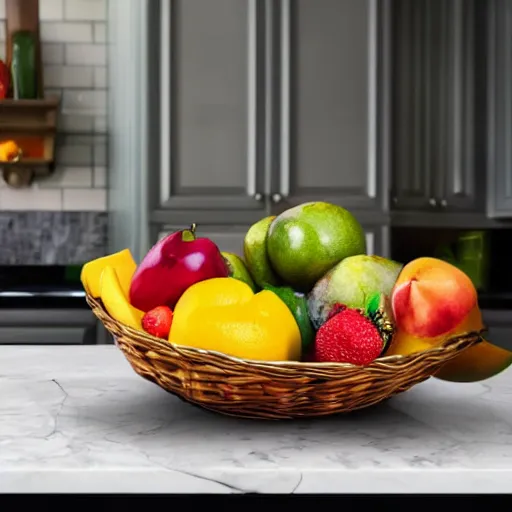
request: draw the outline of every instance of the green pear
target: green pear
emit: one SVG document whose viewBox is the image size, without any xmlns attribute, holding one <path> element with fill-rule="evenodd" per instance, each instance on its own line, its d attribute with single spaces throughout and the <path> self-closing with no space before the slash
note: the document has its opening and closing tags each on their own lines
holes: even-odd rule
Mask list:
<svg viewBox="0 0 512 512">
<path fill-rule="evenodd" d="M 267 235 L 271 224 L 276 216 L 269 216 L 259 220 L 249 228 L 244 239 L 244 258 L 250 273 L 256 284 L 262 288 L 267 284 L 277 286 L 280 282 L 271 265 L 267 253 Z"/>
<path fill-rule="evenodd" d="M 401 263 L 375 255 L 354 255 L 346 258 L 336 265 L 321 278 L 316 283 L 308 296 L 308 312 L 314 327 L 318 329 L 328 318 L 335 305 L 342 304 L 350 308 L 366 309 L 370 297 L 375 297 L 376 293 L 389 296 L 403 266 Z"/>
<path fill-rule="evenodd" d="M 248 284 L 255 293 L 259 290 L 258 289 L 253 280 L 242 258 L 234 253 L 226 252 L 221 252 L 229 272 L 229 277 L 237 279 Z"/>
</svg>

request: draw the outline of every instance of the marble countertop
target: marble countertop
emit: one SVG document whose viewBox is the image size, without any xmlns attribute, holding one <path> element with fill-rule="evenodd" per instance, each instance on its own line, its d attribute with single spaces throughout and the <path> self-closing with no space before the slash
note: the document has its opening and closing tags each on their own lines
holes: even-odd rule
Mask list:
<svg viewBox="0 0 512 512">
<path fill-rule="evenodd" d="M 236 419 L 205 411 L 185 403 L 135 374 L 116 346 L 32 347 L 0 346 L 0 492 L 197 493 L 497 493 L 509 492 L 512 475 L 512 370 L 481 383 L 451 384 L 432 379 L 385 403 L 350 415 L 311 420 L 275 422 Z"/>
</svg>

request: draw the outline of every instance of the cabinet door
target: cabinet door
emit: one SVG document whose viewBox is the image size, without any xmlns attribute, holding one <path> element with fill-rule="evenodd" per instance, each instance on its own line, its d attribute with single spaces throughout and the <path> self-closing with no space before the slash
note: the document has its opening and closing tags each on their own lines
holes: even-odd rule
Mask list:
<svg viewBox="0 0 512 512">
<path fill-rule="evenodd" d="M 496 218 L 512 218 L 512 2 L 502 0 L 492 0 L 488 2 L 489 8 L 489 19 L 488 32 L 489 36 L 488 53 L 488 68 L 489 72 L 488 93 L 488 130 L 487 201 L 488 216 Z"/>
<path fill-rule="evenodd" d="M 263 62 L 259 50 L 263 36 L 261 4 L 255 0 L 173 0 L 161 4 L 170 5 L 169 12 L 162 11 L 163 25 L 161 39 L 162 62 L 161 109 L 161 173 L 159 187 L 158 209 L 207 211 L 217 211 L 215 218 L 218 222 L 231 222 L 236 211 L 255 211 L 254 219 L 261 217 L 265 210 L 265 203 L 261 153 L 261 132 L 264 104 L 261 87 Z"/>
<path fill-rule="evenodd" d="M 430 88 L 426 87 L 425 72 L 431 72 L 430 67 L 426 68 L 419 63 L 424 62 L 425 44 L 422 28 L 430 9 L 421 9 L 427 2 L 415 2 L 411 0 L 396 0 L 393 4 L 393 75 L 392 154 L 391 158 L 392 180 L 391 186 L 392 194 L 391 205 L 393 209 L 417 210 L 431 209 L 434 196 L 431 158 L 432 134 L 426 127 L 425 112 L 430 106 L 431 99 Z"/>
<path fill-rule="evenodd" d="M 272 185 L 272 200 L 277 204 L 275 211 L 307 201 L 324 200 L 349 208 L 382 209 L 382 180 L 380 152 L 380 93 L 385 93 L 386 87 L 381 86 L 378 61 L 380 49 L 378 1 L 372 0 L 280 0 L 280 35 L 279 156 Z"/>
<path fill-rule="evenodd" d="M 431 66 L 439 68 L 439 99 L 435 128 L 438 133 L 439 140 L 436 150 L 440 164 L 434 169 L 437 186 L 436 200 L 440 209 L 457 211 L 466 210 L 476 211 L 483 205 L 483 194 L 478 194 L 477 190 L 484 190 L 485 184 L 484 172 L 475 173 L 475 164 L 482 152 L 481 137 L 476 137 L 480 132 L 481 122 L 475 118 L 475 103 L 479 98 L 475 91 L 475 85 L 480 83 L 481 72 L 475 73 L 476 68 L 485 65 L 480 61 L 475 65 L 476 54 L 475 35 L 475 2 L 471 0 L 443 0 L 438 10 L 431 6 L 434 31 L 433 37 L 441 40 L 441 45 L 431 45 L 434 59 Z M 435 49 L 439 52 L 436 56 Z"/>
<path fill-rule="evenodd" d="M 392 204 L 394 209 L 418 210 L 475 210 L 479 204 L 476 189 L 475 159 L 479 153 L 475 141 L 475 85 L 475 40 L 474 33 L 475 13 L 473 0 L 442 0 L 434 2 L 405 0 L 398 0 L 393 4 L 394 64 L 392 179 Z"/>
</svg>

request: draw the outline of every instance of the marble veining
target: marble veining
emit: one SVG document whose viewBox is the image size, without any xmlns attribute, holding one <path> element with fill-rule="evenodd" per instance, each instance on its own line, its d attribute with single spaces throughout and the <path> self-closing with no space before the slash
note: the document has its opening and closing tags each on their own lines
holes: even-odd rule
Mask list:
<svg viewBox="0 0 512 512">
<path fill-rule="evenodd" d="M 18 212 L 0 212 L 0 265 L 54 265 L 79 264 L 104 255 L 107 249 L 108 218 L 106 212 L 79 212 L 22 211 Z"/>
<path fill-rule="evenodd" d="M 82 492 L 235 493 L 254 492 L 277 493 L 465 493 L 510 492 L 512 471 L 512 370 L 482 383 L 452 384 L 431 379 L 381 405 L 348 415 L 312 420 L 273 422 L 235 419 L 209 412 L 185 403 L 135 374 L 116 346 L 68 347 L 18 347 L 2 346 L 0 352 L 0 492 Z"/>
</svg>

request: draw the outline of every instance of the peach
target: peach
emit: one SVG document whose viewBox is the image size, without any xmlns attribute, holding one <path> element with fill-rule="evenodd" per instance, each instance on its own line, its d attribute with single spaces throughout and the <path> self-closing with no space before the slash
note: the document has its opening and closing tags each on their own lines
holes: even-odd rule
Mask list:
<svg viewBox="0 0 512 512">
<path fill-rule="evenodd" d="M 512 364 L 512 353 L 485 340 L 478 344 L 464 350 L 460 354 L 445 364 L 434 376 L 441 380 L 455 382 L 475 382 L 490 378 L 504 370 Z M 423 351 L 435 347 L 448 338 L 456 335 L 474 331 L 479 331 L 484 328 L 480 309 L 476 304 L 470 312 L 459 325 L 444 335 L 432 338 L 418 338 L 399 330 L 395 335 L 385 355 L 406 355 Z"/>
<path fill-rule="evenodd" d="M 451 331 L 465 319 L 477 302 L 477 291 L 468 276 L 456 267 L 442 260 L 427 257 L 423 257 L 414 260 L 404 266 L 398 277 L 391 293 L 391 302 L 396 324 L 398 330 L 417 338 L 433 338 L 441 336 Z"/>
<path fill-rule="evenodd" d="M 473 331 L 480 331 L 483 327 L 480 309 L 477 303 L 461 323 L 451 330 L 442 335 L 430 338 L 422 338 L 411 335 L 402 330 L 397 330 L 385 355 L 406 355 L 423 351 L 434 347 L 440 344 L 447 339 L 453 336 Z"/>
<path fill-rule="evenodd" d="M 436 346 L 428 339 L 423 339 L 412 336 L 402 331 L 397 331 L 394 335 L 388 349 L 383 356 L 407 355 L 424 351 Z"/>
</svg>

